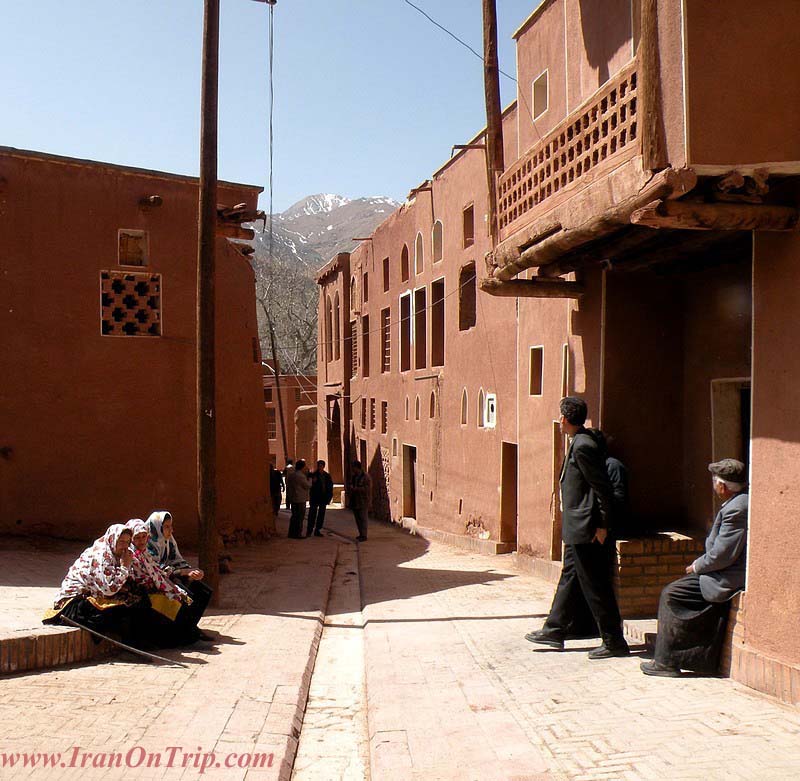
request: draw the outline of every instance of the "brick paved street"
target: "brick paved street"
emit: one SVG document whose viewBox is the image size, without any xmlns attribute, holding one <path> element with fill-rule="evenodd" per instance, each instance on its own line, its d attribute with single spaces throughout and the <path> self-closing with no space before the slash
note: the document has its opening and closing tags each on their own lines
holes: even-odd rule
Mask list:
<svg viewBox="0 0 800 781">
<path fill-rule="evenodd" d="M 328 540 L 314 540 L 315 544 L 281 539 L 234 550 L 234 573 L 224 577 L 222 602 L 201 625 L 222 633 L 221 642 L 212 647 L 163 652 L 188 664 L 185 669 L 144 664 L 130 658 L 16 676 L 0 680 L 0 752 L 70 752 L 75 745 L 88 752 L 124 752 L 139 745 L 149 752 L 165 751 L 172 746 L 182 747 L 188 752 L 215 751 L 219 759 L 233 753 L 274 753 L 273 766 L 262 771 L 227 769 L 206 772 L 202 778 L 236 779 L 288 777 L 289 768 L 281 763 L 293 760 L 299 726 L 298 703 L 304 705 L 314 647 L 318 639 L 337 546 Z M 163 767 L 167 760 L 165 753 L 160 768 L 125 770 L 101 768 L 0 769 L 0 778 L 116 779 L 199 778 L 198 768 Z M 3 584 L 13 582 L 14 568 L 3 572 Z M 55 565 L 52 561 L 44 577 L 49 585 Z M 33 588 L 29 570 L 26 586 Z M 37 607 L 33 623 L 41 616 Z"/>
<path fill-rule="evenodd" d="M 217 759 L 232 753 L 275 752 L 274 766 L 261 771 L 214 768 L 201 775 L 198 767 L 121 770 L 104 768 L 1 769 L 0 778 L 83 778 L 187 779 L 288 778 L 294 761 L 294 779 L 472 779 L 785 779 L 800 776 L 800 712 L 725 680 L 693 678 L 670 680 L 646 678 L 638 672 L 639 657 L 590 663 L 585 654 L 595 641 L 573 641 L 564 654 L 536 648 L 523 639 L 524 632 L 541 625 L 552 595 L 552 585 L 512 568 L 510 558 L 492 558 L 430 542 L 373 521 L 368 542 L 357 549 L 349 540 L 355 529 L 349 512 L 332 510 L 327 525 L 333 533 L 326 539 L 280 540 L 235 551 L 235 573 L 224 578 L 224 601 L 203 623 L 224 635 L 217 646 L 168 653 L 187 662 L 187 669 L 148 665 L 122 659 L 0 679 L 0 751 L 124 751 L 137 745 L 155 751 L 181 745 L 185 751 L 215 751 Z M 36 578 L 14 568 L 15 557 L 3 553 L 5 609 L 14 584 L 38 594 Z M 40 553 L 43 580 L 50 582 L 63 549 Z M 16 625 L 27 626 L 21 607 Z"/>
<path fill-rule="evenodd" d="M 380 767 L 383 780 L 386 766 L 405 767 L 396 778 L 530 778 L 543 766 L 555 776 L 576 779 L 788 779 L 800 776 L 800 712 L 726 680 L 693 678 L 679 680 L 647 678 L 640 673 L 638 657 L 590 663 L 585 653 L 596 641 L 571 641 L 563 653 L 541 650 L 522 639 L 525 632 L 541 625 L 552 596 L 552 585 L 504 566 L 502 558 L 494 559 L 432 543 L 374 523 L 369 543 L 360 549 L 367 642 L 367 683 L 373 768 Z M 383 751 L 391 752 L 391 762 L 382 762 Z"/>
</svg>

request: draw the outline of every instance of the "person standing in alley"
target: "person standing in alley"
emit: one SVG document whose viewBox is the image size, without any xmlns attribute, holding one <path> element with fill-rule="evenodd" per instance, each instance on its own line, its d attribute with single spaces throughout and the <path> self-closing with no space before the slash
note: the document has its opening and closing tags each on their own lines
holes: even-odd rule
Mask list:
<svg viewBox="0 0 800 781">
<path fill-rule="evenodd" d="M 578 603 L 584 597 L 600 630 L 602 644 L 588 653 L 592 660 L 629 655 L 629 649 L 622 630 L 622 623 L 613 587 L 611 562 L 614 555 L 613 542 L 607 537 L 612 505 L 612 490 L 605 464 L 605 454 L 584 426 L 588 413 L 586 402 L 578 397 L 565 397 L 560 402 L 560 430 L 571 439 L 562 468 L 560 479 L 564 557 L 561 575 L 549 615 L 542 629 L 525 635 L 529 641 L 561 650 Z"/>
<path fill-rule="evenodd" d="M 287 493 L 286 498 L 286 506 L 287 510 L 291 510 L 291 503 L 288 492 L 288 478 L 292 471 L 293 472 L 295 468 L 294 464 L 293 459 L 287 457 L 285 467 L 282 474 Z"/>
<path fill-rule="evenodd" d="M 310 537 L 313 531 L 314 536 L 322 536 L 321 532 L 324 522 L 327 505 L 333 500 L 333 481 L 331 475 L 325 471 L 326 461 L 318 460 L 316 470 L 310 474 L 311 481 L 309 510 L 306 536 Z"/>
<path fill-rule="evenodd" d="M 284 481 L 282 473 L 276 469 L 274 465 L 270 464 L 269 478 L 270 492 L 274 516 L 277 519 L 280 510 L 282 489 L 284 489 Z"/>
<path fill-rule="evenodd" d="M 363 542 L 367 540 L 368 524 L 368 509 L 370 497 L 370 487 L 371 481 L 368 475 L 363 469 L 361 462 L 355 460 L 352 464 L 352 475 L 348 488 L 349 506 L 353 512 L 358 531 L 357 541 Z"/>
<path fill-rule="evenodd" d="M 291 513 L 288 535 L 289 538 L 302 539 L 303 524 L 306 508 L 306 504 L 309 500 L 311 481 L 308 476 L 304 459 L 299 459 L 286 478 L 287 501 L 290 505 Z"/>
</svg>

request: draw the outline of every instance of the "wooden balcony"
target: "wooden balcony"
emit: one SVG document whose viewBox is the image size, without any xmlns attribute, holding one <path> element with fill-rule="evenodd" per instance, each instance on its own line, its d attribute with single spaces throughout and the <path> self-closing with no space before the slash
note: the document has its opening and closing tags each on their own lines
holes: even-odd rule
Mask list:
<svg viewBox="0 0 800 781">
<path fill-rule="evenodd" d="M 595 180 L 641 153 L 637 121 L 637 60 L 632 60 L 588 100 L 502 174 L 498 180 L 498 215 L 501 241 L 512 236 L 515 232 L 569 198 Z"/>
</svg>

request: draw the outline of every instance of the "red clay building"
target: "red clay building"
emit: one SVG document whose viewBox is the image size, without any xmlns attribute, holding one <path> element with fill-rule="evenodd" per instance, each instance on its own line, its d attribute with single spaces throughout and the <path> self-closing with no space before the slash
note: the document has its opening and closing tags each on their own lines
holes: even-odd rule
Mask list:
<svg viewBox="0 0 800 781">
<path fill-rule="evenodd" d="M 778 1 L 711 4 L 696 0 L 633 3 L 629 0 L 546 0 L 516 31 L 519 98 L 503 112 L 505 166 L 497 181 L 499 245 L 491 247 L 483 149 L 463 149 L 437 171 L 351 255 L 336 256 L 320 273 L 318 396 L 328 426 L 319 451 L 340 473 L 354 456 L 367 462 L 377 485 L 373 510 L 396 521 L 408 517 L 450 539 L 497 552 L 512 551 L 544 573 L 562 556 L 557 485 L 565 445 L 556 423 L 561 395 L 584 395 L 593 423 L 613 435 L 621 458 L 630 469 L 632 509 L 642 532 L 686 532 L 620 543 L 620 589 L 628 616 L 651 613 L 664 583 L 682 573 L 715 510 L 706 464 L 727 455 L 749 462 L 752 484 L 748 585 L 733 627 L 732 676 L 792 702 L 800 702 L 800 642 L 794 608 L 800 599 L 800 578 L 792 564 L 800 459 L 795 383 L 800 381 L 792 324 L 800 315 L 798 208 L 800 81 L 783 77 L 796 71 L 794 33 L 800 23 L 800 5 Z"/>
<path fill-rule="evenodd" d="M 4 379 L 0 392 L 0 530 L 6 533 L 43 533 L 91 540 L 111 522 L 146 516 L 154 507 L 171 509 L 180 541 L 193 542 L 197 537 L 196 438 L 196 251 L 198 183 L 194 178 L 0 147 L 0 333 L 0 361 Z M 268 455 L 261 386 L 261 358 L 257 338 L 253 270 L 237 244 L 219 237 L 217 247 L 217 413 L 218 527 L 226 534 L 243 528 L 258 534 L 272 525 L 267 480 Z M 229 205 L 244 203 L 255 210 L 259 187 L 220 183 L 219 202 Z M 241 235 L 236 225 L 220 226 L 225 235 Z"/>
<path fill-rule="evenodd" d="M 283 469 L 287 458 L 297 459 L 302 458 L 311 464 L 317 457 L 316 425 L 317 411 L 317 376 L 293 375 L 280 374 L 277 383 L 272 361 L 263 361 L 263 386 L 266 417 L 267 437 L 269 441 L 270 462 L 279 469 Z M 278 401 L 278 385 L 280 389 L 280 405 Z"/>
</svg>

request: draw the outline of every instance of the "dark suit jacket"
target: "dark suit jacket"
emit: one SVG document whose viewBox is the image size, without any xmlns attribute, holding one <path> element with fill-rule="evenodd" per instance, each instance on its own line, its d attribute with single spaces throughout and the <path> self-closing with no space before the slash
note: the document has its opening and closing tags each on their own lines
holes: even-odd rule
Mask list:
<svg viewBox="0 0 800 781">
<path fill-rule="evenodd" d="M 597 528 L 608 528 L 612 493 L 612 487 L 606 470 L 605 457 L 595 440 L 582 427 L 572 440 L 563 466 L 560 480 L 562 507 L 562 538 L 565 544 L 578 544 L 591 543 Z"/>
<path fill-rule="evenodd" d="M 749 508 L 749 498 L 747 493 L 740 493 L 728 500 L 720 509 L 705 544 L 706 552 L 693 562 L 693 570 L 700 575 L 700 588 L 703 598 L 709 602 L 725 602 L 745 587 L 747 529 Z"/>
<path fill-rule="evenodd" d="M 332 501 L 333 495 L 333 483 L 331 475 L 325 471 L 315 471 L 310 474 L 311 482 L 310 501 L 315 504 L 328 504 Z"/>
</svg>

